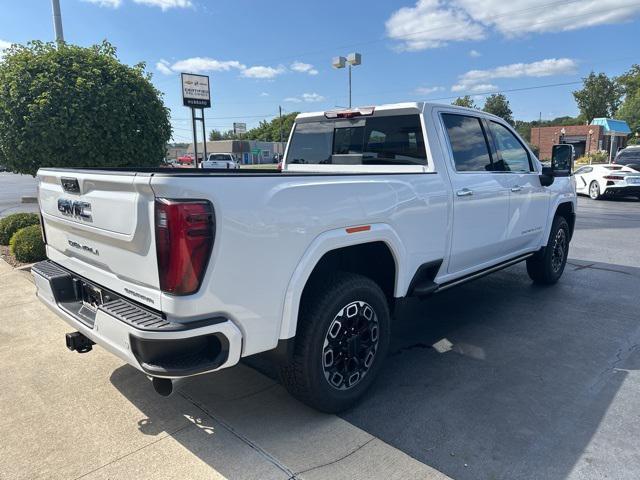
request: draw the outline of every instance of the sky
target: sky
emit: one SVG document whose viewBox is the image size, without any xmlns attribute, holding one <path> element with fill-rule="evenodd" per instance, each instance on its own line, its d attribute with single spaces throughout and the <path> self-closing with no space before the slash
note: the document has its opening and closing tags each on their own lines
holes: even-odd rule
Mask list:
<svg viewBox="0 0 640 480">
<path fill-rule="evenodd" d="M 640 0 L 406 0 L 402 1 L 364 0 L 279 1 L 251 0 L 60 0 L 66 42 L 87 46 L 107 40 L 117 47 L 119 59 L 129 65 L 144 61 L 171 112 L 175 141 L 190 141 L 190 110 L 181 104 L 180 71 L 210 75 L 212 107 L 205 111 L 207 129 L 231 130 L 233 122 L 245 122 L 250 128 L 277 115 L 279 105 L 284 112 L 329 110 L 348 105 L 348 71 L 334 69 L 331 65 L 334 56 L 358 52 L 362 54 L 362 64 L 353 68 L 353 105 L 360 106 L 406 101 L 427 100 L 449 103 L 457 96 L 472 95 L 481 107 L 486 93 L 503 92 L 509 100 L 516 119 L 529 120 L 578 114 L 572 93 L 591 70 L 618 76 L 640 59 L 636 49 L 640 39 Z M 54 40 L 51 6 L 48 0 L 0 0 L 0 52 L 10 44 Z"/>
</svg>

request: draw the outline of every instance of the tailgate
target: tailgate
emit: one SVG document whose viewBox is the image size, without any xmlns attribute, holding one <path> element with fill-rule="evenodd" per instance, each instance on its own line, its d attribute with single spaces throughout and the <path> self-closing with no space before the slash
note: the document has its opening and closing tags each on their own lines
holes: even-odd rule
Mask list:
<svg viewBox="0 0 640 480">
<path fill-rule="evenodd" d="M 154 233 L 154 194 L 150 187 L 150 176 L 131 172 L 99 172 L 76 170 L 41 169 L 38 173 L 39 185 L 39 200 L 47 243 L 47 255 L 51 260 L 88 279 L 123 295 L 160 310 L 160 295 Z"/>
</svg>

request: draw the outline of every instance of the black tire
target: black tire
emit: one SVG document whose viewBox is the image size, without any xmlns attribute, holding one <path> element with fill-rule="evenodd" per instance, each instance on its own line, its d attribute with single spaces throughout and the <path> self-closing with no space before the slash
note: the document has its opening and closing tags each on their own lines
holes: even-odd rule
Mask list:
<svg viewBox="0 0 640 480">
<path fill-rule="evenodd" d="M 569 242 L 570 236 L 568 223 L 564 217 L 560 216 L 555 216 L 547 244 L 543 249 L 527 259 L 526 263 L 529 276 L 536 283 L 550 285 L 556 283 L 562 275 L 566 264 L 569 250 Z"/>
<path fill-rule="evenodd" d="M 353 406 L 372 384 L 380 369 L 388 350 L 391 320 L 387 300 L 379 286 L 369 278 L 356 274 L 340 272 L 327 281 L 319 282 L 305 297 L 300 309 L 294 352 L 290 360 L 280 367 L 280 380 L 292 395 L 312 407 L 327 413 L 337 413 Z M 361 333 L 357 334 L 352 331 L 355 324 Z M 375 327 L 377 327 L 377 341 L 373 342 Z M 347 366 L 356 367 L 357 379 L 355 374 Z M 357 311 L 348 318 L 349 308 L 352 312 L 355 307 Z M 341 374 L 345 373 L 344 378 L 339 382 Z M 367 310 L 367 305 L 373 312 Z"/>
<path fill-rule="evenodd" d="M 598 200 L 602 197 L 599 186 L 598 182 L 594 180 L 590 183 L 589 190 L 589 197 L 593 200 Z"/>
</svg>

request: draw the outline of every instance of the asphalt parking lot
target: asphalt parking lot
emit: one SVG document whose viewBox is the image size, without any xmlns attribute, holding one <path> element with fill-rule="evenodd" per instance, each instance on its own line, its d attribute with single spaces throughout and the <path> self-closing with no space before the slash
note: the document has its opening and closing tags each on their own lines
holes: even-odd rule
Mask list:
<svg viewBox="0 0 640 480">
<path fill-rule="evenodd" d="M 531 479 L 639 479 L 640 457 L 637 446 L 640 435 L 640 320 L 638 305 L 640 297 L 640 201 L 593 201 L 581 197 L 578 221 L 565 274 L 557 286 L 544 288 L 532 286 L 522 264 L 421 301 L 408 302 L 398 307 L 390 356 L 378 382 L 359 406 L 340 416 L 317 414 L 289 397 L 273 380 L 244 364 L 221 373 L 189 380 L 170 398 L 157 397 L 142 375 L 98 348 L 85 356 L 65 351 L 63 333 L 70 330 L 33 298 L 33 288 L 24 274 L 0 265 L 0 448 L 0 478 L 380 478 Z M 438 351 L 432 345 L 452 345 Z"/>
<path fill-rule="evenodd" d="M 38 207 L 36 203 L 21 203 L 21 197 L 26 196 L 31 197 L 35 197 L 36 193 L 36 182 L 33 176 L 27 175 L 21 175 L 4 172 L 0 172 L 0 218 L 1 218 L 13 213 L 24 212 L 38 212 Z"/>
</svg>

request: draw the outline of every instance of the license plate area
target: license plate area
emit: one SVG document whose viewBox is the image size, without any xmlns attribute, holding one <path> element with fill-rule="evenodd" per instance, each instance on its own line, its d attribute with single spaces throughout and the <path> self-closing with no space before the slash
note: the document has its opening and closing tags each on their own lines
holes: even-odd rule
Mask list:
<svg viewBox="0 0 640 480">
<path fill-rule="evenodd" d="M 103 293 L 101 289 L 85 282 L 82 282 L 81 289 L 81 294 L 82 302 L 83 306 L 87 308 L 93 312 L 96 312 L 98 307 L 104 303 L 104 298 Z"/>
</svg>

